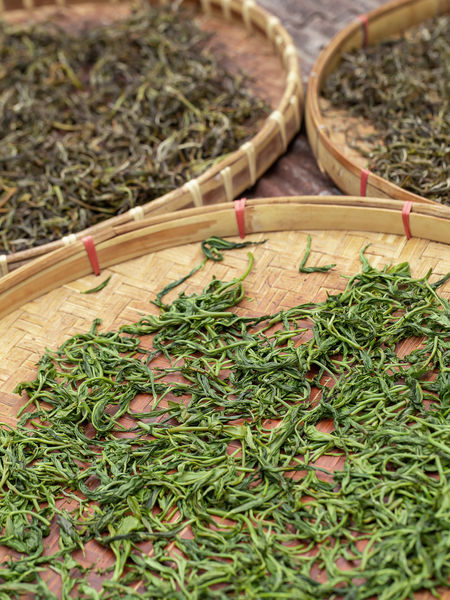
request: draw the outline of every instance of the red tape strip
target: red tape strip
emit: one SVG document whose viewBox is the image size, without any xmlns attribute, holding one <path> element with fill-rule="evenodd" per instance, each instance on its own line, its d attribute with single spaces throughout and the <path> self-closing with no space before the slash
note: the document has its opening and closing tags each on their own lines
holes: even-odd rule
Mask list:
<svg viewBox="0 0 450 600">
<path fill-rule="evenodd" d="M 82 238 L 82 241 L 84 245 L 95 275 L 98 276 L 100 273 L 100 269 L 96 250 L 94 241 L 91 235 L 89 235 Z"/>
<path fill-rule="evenodd" d="M 366 169 L 362 169 L 361 171 L 360 186 L 360 196 L 366 196 L 367 190 L 367 185 L 369 173 L 370 172 Z"/>
<path fill-rule="evenodd" d="M 402 218 L 405 234 L 408 240 L 409 239 L 411 238 L 410 223 L 410 214 L 412 209 L 413 203 L 412 201 L 405 201 L 402 208 Z"/>
<path fill-rule="evenodd" d="M 234 201 L 234 205 L 235 213 L 239 234 L 241 239 L 244 239 L 245 235 L 245 226 L 244 215 L 246 200 L 246 198 L 242 198 Z"/>
<path fill-rule="evenodd" d="M 361 23 L 362 27 L 363 37 L 363 47 L 366 48 L 368 44 L 369 36 L 369 32 L 368 27 L 369 23 L 368 18 L 366 15 L 358 15 L 357 18 Z"/>
</svg>

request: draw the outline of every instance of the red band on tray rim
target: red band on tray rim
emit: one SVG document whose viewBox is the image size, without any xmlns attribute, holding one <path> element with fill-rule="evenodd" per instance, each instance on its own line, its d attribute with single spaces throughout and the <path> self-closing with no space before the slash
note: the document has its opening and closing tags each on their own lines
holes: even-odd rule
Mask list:
<svg viewBox="0 0 450 600">
<path fill-rule="evenodd" d="M 366 48 L 368 44 L 369 36 L 369 32 L 368 27 L 369 23 L 368 18 L 366 15 L 358 15 L 357 18 L 361 23 L 363 35 L 363 48 Z"/>
<path fill-rule="evenodd" d="M 244 239 L 245 235 L 245 226 L 244 215 L 246 200 L 246 198 L 240 198 L 242 199 L 235 200 L 234 203 L 235 214 L 239 233 L 241 239 Z"/>
<path fill-rule="evenodd" d="M 413 202 L 411 201 L 405 201 L 402 208 L 402 218 L 405 234 L 408 240 L 409 239 L 411 238 L 410 223 L 410 214 L 413 206 Z"/>
<path fill-rule="evenodd" d="M 360 186 L 360 196 L 366 196 L 367 192 L 367 187 L 369 172 L 367 169 L 362 169 L 361 171 Z"/>
<path fill-rule="evenodd" d="M 97 253 L 94 241 L 91 235 L 89 235 L 82 238 L 82 241 L 85 247 L 88 257 L 93 269 L 95 275 L 97 276 L 100 274 L 100 270 Z"/>
</svg>

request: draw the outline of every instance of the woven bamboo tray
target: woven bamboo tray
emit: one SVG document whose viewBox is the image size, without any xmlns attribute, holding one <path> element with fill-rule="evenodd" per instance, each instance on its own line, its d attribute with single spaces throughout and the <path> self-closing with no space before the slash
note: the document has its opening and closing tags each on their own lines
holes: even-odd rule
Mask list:
<svg viewBox="0 0 450 600">
<path fill-rule="evenodd" d="M 97 244 L 98 256 L 103 269 L 101 278 L 94 278 L 81 241 L 38 259 L 10 274 L 0 282 L 0 334 L 2 341 L 0 352 L 0 420 L 14 426 L 16 413 L 24 401 L 12 391 L 18 382 L 33 379 L 36 373 L 36 363 L 46 347 L 55 348 L 69 336 L 89 329 L 94 318 L 102 318 L 102 329 L 111 330 L 138 320 L 141 314 L 158 312 L 149 302 L 162 287 L 186 274 L 202 257 L 198 241 L 212 235 L 232 236 L 238 241 L 235 211 L 228 203 L 150 218 L 118 227 L 116 235 Z M 402 202 L 380 199 L 318 197 L 251 200 L 245 208 L 245 238 L 254 241 L 268 240 L 263 245 L 251 247 L 255 258 L 254 268 L 245 283 L 246 294 L 254 300 L 244 299 L 239 308 L 240 314 L 263 315 L 304 302 L 325 300 L 327 292 L 337 293 L 345 288 L 347 280 L 343 277 L 360 271 L 359 251 L 369 242 L 366 256 L 375 267 L 380 268 L 387 263 L 410 262 L 413 276 L 421 277 L 433 269 L 433 280 L 440 278 L 450 271 L 450 213 L 438 206 L 423 205 L 416 207 L 410 217 L 411 239 L 405 237 L 401 215 Z M 176 297 L 181 289 L 189 294 L 200 291 L 212 278 L 230 279 L 241 274 L 247 266 L 247 248 L 226 253 L 223 263 L 209 262 L 180 288 L 171 292 L 167 300 Z M 337 267 L 328 273 L 298 274 L 298 265 L 304 252 L 308 232 L 312 233 L 312 251 L 309 264 L 322 265 L 334 262 Z M 112 556 L 99 546 L 86 554 L 85 563 L 104 567 L 111 564 Z M 97 294 L 87 295 L 79 294 L 109 275 L 111 279 L 107 287 Z M 59 577 L 54 573 L 46 573 L 45 577 L 52 591 L 59 593 Z M 450 297 L 450 282 L 440 289 L 440 295 Z M 48 539 L 48 547 L 54 549 L 57 538 L 54 531 Z M 418 598 L 431 600 L 431 594 L 420 594 Z M 450 595 L 445 591 L 441 597 L 448 600 Z M 323 468 L 336 466 L 323 462 Z"/>
<path fill-rule="evenodd" d="M 357 19 L 342 30 L 320 54 L 313 67 L 308 84 L 305 113 L 305 122 L 308 138 L 313 152 L 322 171 L 327 173 L 340 189 L 348 194 L 365 196 L 398 198 L 407 201 L 433 203 L 433 201 L 407 191 L 377 175 L 366 171 L 368 160 L 346 144 L 344 131 L 349 120 L 344 111 L 322 110 L 320 94 L 326 79 L 337 67 L 343 54 L 368 44 L 375 44 L 398 34 L 434 16 L 450 12 L 450 0 L 395 0 Z M 352 118 L 352 122 L 362 125 L 359 120 Z"/>
<path fill-rule="evenodd" d="M 278 18 L 267 13 L 252 0 L 184 0 L 183 3 L 198 12 L 198 24 L 202 29 L 215 33 L 214 38 L 224 49 L 230 70 L 241 69 L 250 74 L 254 81 L 252 85 L 256 94 L 268 101 L 273 110 L 254 137 L 224 159 L 180 188 L 146 204 L 114 217 L 78 233 L 50 243 L 6 256 L 0 256 L 0 276 L 32 259 L 68 244 L 87 235 L 107 231 L 119 225 L 145 218 L 148 214 L 158 214 L 182 208 L 232 200 L 244 190 L 252 185 L 286 149 L 288 144 L 300 128 L 303 111 L 303 94 L 297 52 L 289 35 L 282 26 Z M 14 22 L 32 19 L 46 19 L 57 10 L 58 18 L 63 18 L 66 23 L 78 19 L 97 21 L 111 16 L 111 3 L 103 2 L 74 3 L 63 0 L 37 0 L 0 0 L 0 16 Z M 130 4 L 118 1 L 112 3 L 115 17 L 125 14 Z"/>
</svg>

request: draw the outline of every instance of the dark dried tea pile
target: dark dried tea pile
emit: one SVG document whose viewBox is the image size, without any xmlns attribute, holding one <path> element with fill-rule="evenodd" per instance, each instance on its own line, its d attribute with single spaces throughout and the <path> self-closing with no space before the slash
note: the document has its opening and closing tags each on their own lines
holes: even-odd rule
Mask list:
<svg viewBox="0 0 450 600">
<path fill-rule="evenodd" d="M 9 253 L 39 245 L 80 230 L 172 191 L 239 147 L 241 143 L 253 135 L 260 121 L 267 113 L 267 105 L 250 92 L 242 75 L 232 75 L 223 65 L 223 58 L 205 50 L 210 37 L 196 27 L 191 14 L 178 8 L 142 6 L 122 21 L 71 32 L 51 23 L 30 26 L 1 24 L 0 32 L 0 251 Z"/>
<path fill-rule="evenodd" d="M 55 351 L 47 350 L 39 362 L 36 379 L 16 387 L 29 397 L 17 428 L 1 427 L 0 530 L 0 600 L 16 600 L 26 593 L 37 600 L 76 599 L 85 600 L 315 599 L 334 600 L 404 600 L 416 591 L 449 589 L 450 563 L 450 306 L 436 291 L 441 282 L 412 278 L 407 263 L 375 269 L 361 252 L 362 272 L 350 278 L 346 290 L 321 302 L 302 304 L 271 315 L 253 317 L 235 313 L 245 293 L 243 282 L 254 261 L 251 254 L 247 273 L 229 282 L 214 279 L 200 294 L 182 294 L 167 304 L 159 294 L 159 311 L 116 331 L 102 332 L 96 320 L 90 331 L 68 339 Z M 212 256 L 226 248 L 213 239 Z"/>
<path fill-rule="evenodd" d="M 365 137 L 360 136 L 353 125 L 347 132 L 347 142 L 369 159 L 369 169 L 400 187 L 426 198 L 450 205 L 450 178 L 449 174 L 450 152 L 450 16 L 446 15 L 429 21 L 425 24 L 406 33 L 404 37 L 375 45 L 345 54 L 337 70 L 328 77 L 323 92 L 324 97 L 335 107 L 347 109 L 351 115 L 365 118 L 375 129 L 375 133 Z M 368 149 L 361 141 L 368 142 Z"/>
</svg>

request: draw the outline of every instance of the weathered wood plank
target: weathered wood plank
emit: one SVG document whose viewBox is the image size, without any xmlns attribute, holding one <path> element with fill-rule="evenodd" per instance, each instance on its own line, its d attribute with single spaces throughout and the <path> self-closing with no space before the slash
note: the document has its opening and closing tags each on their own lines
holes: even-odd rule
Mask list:
<svg viewBox="0 0 450 600">
<path fill-rule="evenodd" d="M 335 0 L 331 2 L 327 0 L 258 0 L 259 4 L 280 19 L 283 25 L 292 37 L 301 61 L 303 87 L 305 91 L 312 67 L 319 53 L 341 29 L 354 20 L 358 15 L 366 13 L 384 4 L 384 0 Z M 248 193 L 248 197 L 270 197 L 284 195 L 292 195 L 341 194 L 329 177 L 321 173 L 312 154 L 303 124 L 300 132 L 288 147 L 288 152 L 275 163 Z"/>
</svg>

